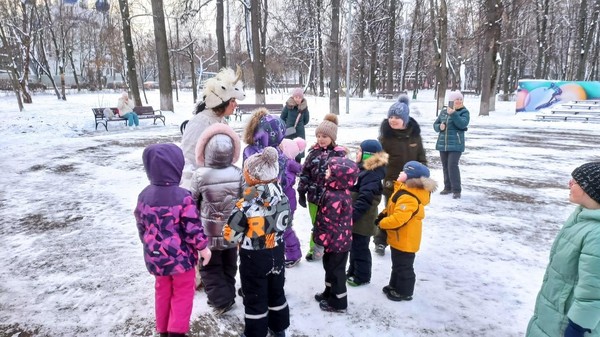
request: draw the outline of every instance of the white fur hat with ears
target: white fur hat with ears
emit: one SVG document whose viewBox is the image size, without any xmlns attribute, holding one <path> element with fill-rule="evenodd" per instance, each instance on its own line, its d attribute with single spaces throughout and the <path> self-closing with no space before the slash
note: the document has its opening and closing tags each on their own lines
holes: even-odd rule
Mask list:
<svg viewBox="0 0 600 337">
<path fill-rule="evenodd" d="M 216 76 L 209 79 L 204 82 L 203 99 L 207 108 L 211 109 L 227 102 L 232 98 L 240 100 L 245 99 L 246 95 L 243 89 L 243 83 L 241 80 L 241 70 L 238 65 L 236 73 L 232 68 L 223 68 Z"/>
<path fill-rule="evenodd" d="M 303 138 L 297 137 L 293 139 L 283 139 L 280 145 L 281 150 L 285 154 L 287 158 L 294 159 L 297 155 L 305 150 L 306 146 L 306 142 Z"/>
</svg>

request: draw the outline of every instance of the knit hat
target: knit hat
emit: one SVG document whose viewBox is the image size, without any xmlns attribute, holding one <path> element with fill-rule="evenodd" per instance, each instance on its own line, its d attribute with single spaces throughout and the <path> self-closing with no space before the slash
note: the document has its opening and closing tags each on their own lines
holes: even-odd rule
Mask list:
<svg viewBox="0 0 600 337">
<path fill-rule="evenodd" d="M 291 95 L 293 97 L 298 96 L 296 97 L 304 98 L 304 92 L 302 88 L 296 88 L 292 90 Z"/>
<path fill-rule="evenodd" d="M 257 153 L 247 158 L 244 164 L 244 176 L 248 185 L 252 186 L 257 184 L 275 181 L 278 177 L 279 172 L 278 153 L 276 149 L 272 147 L 266 147 L 261 153 Z"/>
<path fill-rule="evenodd" d="M 600 203 L 600 162 L 590 162 L 580 166 L 573 171 L 571 175 L 575 181 L 583 190 L 583 191 L 595 201 Z"/>
<path fill-rule="evenodd" d="M 204 81 L 203 98 L 206 108 L 211 109 L 226 103 L 232 98 L 243 100 L 246 95 L 243 89 L 243 84 L 241 80 L 241 70 L 238 65 L 237 72 L 230 68 L 222 68 L 216 76 Z"/>
<path fill-rule="evenodd" d="M 327 136 L 331 138 L 334 143 L 337 139 L 338 119 L 336 114 L 328 113 L 324 118 L 323 122 L 315 129 L 315 135 L 322 134 Z"/>
<path fill-rule="evenodd" d="M 286 156 L 286 157 L 290 159 L 294 159 L 299 153 L 303 152 L 306 146 L 306 141 L 299 137 L 292 139 L 283 139 L 281 142 L 280 147 L 282 151 Z"/>
<path fill-rule="evenodd" d="M 360 148 L 362 152 L 362 155 L 361 160 L 365 160 L 369 158 L 374 154 L 383 150 L 381 145 L 379 141 L 372 139 L 371 139 L 363 141 L 360 145 Z"/>
<path fill-rule="evenodd" d="M 448 101 L 453 101 L 459 99 L 463 100 L 463 96 L 461 92 L 457 90 L 455 91 L 450 92 Z"/>
<path fill-rule="evenodd" d="M 403 172 L 407 175 L 407 180 L 410 179 L 417 179 L 423 177 L 429 178 L 430 176 L 430 170 L 424 165 L 419 162 L 415 161 L 410 161 L 405 164 L 403 168 Z"/>
<path fill-rule="evenodd" d="M 405 126 L 406 124 L 407 126 L 409 119 L 409 115 L 410 111 L 409 106 L 405 103 L 400 100 L 396 102 L 389 108 L 388 113 L 388 118 L 392 116 L 398 117 L 399 118 L 403 120 Z"/>
</svg>

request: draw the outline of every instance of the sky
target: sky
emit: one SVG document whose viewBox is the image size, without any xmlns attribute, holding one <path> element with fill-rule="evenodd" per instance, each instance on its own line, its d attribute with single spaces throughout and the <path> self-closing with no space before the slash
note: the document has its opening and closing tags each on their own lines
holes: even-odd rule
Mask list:
<svg viewBox="0 0 600 337">
<path fill-rule="evenodd" d="M 19 113 L 14 96 L 0 92 L 0 220 L 0 248 L 5 257 L 0 261 L 0 336 L 153 336 L 153 277 L 146 271 L 133 213 L 138 194 L 148 183 L 141 159 L 143 148 L 151 143 L 180 142 L 179 123 L 190 118 L 193 105 L 191 92 L 181 92 L 174 112 L 165 112 L 167 126 L 142 119 L 140 129 L 131 131 L 118 123 L 109 123 L 109 131 L 95 130 L 91 107 L 116 105 L 120 92 L 69 94 L 66 103 L 47 93 L 33 96 L 34 103 Z M 514 102 L 497 102 L 497 110 L 488 117 L 478 117 L 479 97 L 465 96 L 465 104 L 471 113 L 471 123 L 466 134 L 466 149 L 460 163 L 463 184 L 462 199 L 457 200 L 434 193 L 424 219 L 422 244 L 415 261 L 417 280 L 412 302 L 389 302 L 380 289 L 388 283 L 391 266 L 389 248 L 383 257 L 373 255 L 373 275 L 370 285 L 348 289 L 349 306 L 347 314 L 323 313 L 312 296 L 325 288 L 322 263 L 305 261 L 286 271 L 286 292 L 292 318 L 288 336 L 522 336 L 530 319 L 554 237 L 574 207 L 568 200 L 568 182 L 573 169 L 586 162 L 600 160 L 598 124 L 571 121 L 549 122 L 536 121 L 533 114 L 514 114 Z M 377 138 L 378 128 L 393 100 L 370 97 L 350 100 L 350 113 L 346 115 L 345 98 L 341 98 L 338 143 L 350 148 L 352 159 L 360 141 Z M 243 302 L 238 296 L 234 309 L 221 317 L 215 317 L 207 305 L 205 292 L 196 292 L 189 336 L 238 336 L 243 330 Z M 423 91 L 410 104 L 411 114 L 420 124 L 432 177 L 441 184 L 442 174 L 432 126 L 436 114 L 432 91 Z M 309 145 L 315 142 L 314 130 L 328 111 L 328 98 L 307 97 L 311 120 L 306 133 Z M 297 209 L 294 226 L 305 254 L 308 247 L 310 223 L 307 209 Z M 267 103 L 285 102 L 288 93 L 268 94 Z M 149 105 L 159 108 L 159 91 L 149 91 Z M 239 134 L 250 116 L 244 115 L 244 120 L 230 123 Z M 254 103 L 252 91 L 244 103 Z"/>
</svg>

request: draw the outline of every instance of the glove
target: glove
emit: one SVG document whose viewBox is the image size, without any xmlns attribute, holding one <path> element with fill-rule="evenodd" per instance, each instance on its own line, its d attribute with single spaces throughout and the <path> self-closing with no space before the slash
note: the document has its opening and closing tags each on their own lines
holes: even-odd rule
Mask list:
<svg viewBox="0 0 600 337">
<path fill-rule="evenodd" d="M 590 332 L 591 334 L 591 329 L 586 329 L 578 325 L 569 319 L 569 323 L 566 328 L 564 333 L 564 337 L 583 337 L 585 332 Z"/>
<path fill-rule="evenodd" d="M 375 226 L 379 227 L 379 224 L 381 220 L 387 216 L 383 211 L 382 213 L 380 213 L 377 217 L 374 222 Z"/>
<path fill-rule="evenodd" d="M 199 252 L 201 257 L 200 260 L 202 264 L 202 266 L 206 266 L 209 262 L 211 258 L 212 254 L 211 250 L 207 247 L 206 248 L 202 250 Z"/>
<path fill-rule="evenodd" d="M 306 208 L 307 207 L 306 196 L 305 194 L 299 194 L 298 203 L 298 204 L 304 208 Z"/>
<path fill-rule="evenodd" d="M 313 260 L 321 260 L 324 254 L 324 252 L 325 248 L 323 246 L 316 244 L 315 244 L 313 248 Z"/>
</svg>

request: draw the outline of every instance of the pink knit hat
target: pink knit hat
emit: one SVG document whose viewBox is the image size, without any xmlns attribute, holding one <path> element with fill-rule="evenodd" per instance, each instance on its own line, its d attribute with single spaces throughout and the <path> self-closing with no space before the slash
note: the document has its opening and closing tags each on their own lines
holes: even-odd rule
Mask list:
<svg viewBox="0 0 600 337">
<path fill-rule="evenodd" d="M 291 95 L 292 97 L 296 96 L 297 97 L 304 98 L 304 93 L 302 88 L 295 88 L 294 90 L 293 88 Z"/>
<path fill-rule="evenodd" d="M 299 137 L 292 139 L 283 139 L 280 145 L 281 150 L 285 154 L 288 159 L 294 159 L 299 153 L 303 152 L 306 146 L 306 141 Z"/>
</svg>

